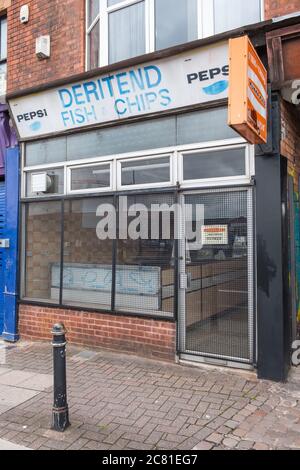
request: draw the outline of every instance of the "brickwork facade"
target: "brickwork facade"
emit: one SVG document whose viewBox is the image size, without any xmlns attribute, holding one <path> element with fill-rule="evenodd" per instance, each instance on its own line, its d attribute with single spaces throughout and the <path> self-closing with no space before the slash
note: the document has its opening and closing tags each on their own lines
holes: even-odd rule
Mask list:
<svg viewBox="0 0 300 470">
<path fill-rule="evenodd" d="M 8 21 L 8 93 L 38 85 L 83 72 L 85 68 L 85 0 L 50 0 L 29 0 L 25 2 L 29 6 L 30 21 L 25 24 L 20 24 L 20 8 L 25 3 L 21 0 L 14 0 L 7 11 Z M 50 35 L 51 41 L 51 58 L 39 60 L 35 52 L 36 38 L 43 35 Z"/>
<path fill-rule="evenodd" d="M 20 305 L 19 310 L 19 327 L 21 338 L 29 340 L 51 340 L 51 327 L 58 322 L 63 322 L 68 332 L 68 341 L 74 344 L 105 348 L 130 352 L 149 357 L 171 361 L 175 361 L 175 323 L 133 317 L 94 313 L 54 308 L 49 308 L 44 306 Z"/>
<path fill-rule="evenodd" d="M 265 0 L 265 19 L 268 19 L 286 15 L 299 11 L 300 11 L 300 0 Z"/>
</svg>

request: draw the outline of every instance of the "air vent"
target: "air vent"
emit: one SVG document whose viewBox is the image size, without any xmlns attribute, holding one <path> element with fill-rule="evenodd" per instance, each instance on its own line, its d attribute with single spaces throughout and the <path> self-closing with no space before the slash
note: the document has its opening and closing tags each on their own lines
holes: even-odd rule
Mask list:
<svg viewBox="0 0 300 470">
<path fill-rule="evenodd" d="M 31 175 L 31 189 L 32 193 L 53 193 L 55 189 L 55 175 L 49 175 L 46 173 L 36 173 Z"/>
</svg>

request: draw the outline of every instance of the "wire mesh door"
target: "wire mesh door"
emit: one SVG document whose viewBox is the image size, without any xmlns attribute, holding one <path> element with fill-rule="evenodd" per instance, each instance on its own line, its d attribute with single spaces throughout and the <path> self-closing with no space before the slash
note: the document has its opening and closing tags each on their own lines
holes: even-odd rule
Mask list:
<svg viewBox="0 0 300 470">
<path fill-rule="evenodd" d="M 185 195 L 182 200 L 184 206 L 183 229 L 185 233 L 184 240 L 181 244 L 181 281 L 179 298 L 180 332 L 180 347 L 182 353 L 240 362 L 253 363 L 254 319 L 253 280 L 253 222 L 252 189 L 241 188 L 233 190 L 214 190 Z"/>
</svg>

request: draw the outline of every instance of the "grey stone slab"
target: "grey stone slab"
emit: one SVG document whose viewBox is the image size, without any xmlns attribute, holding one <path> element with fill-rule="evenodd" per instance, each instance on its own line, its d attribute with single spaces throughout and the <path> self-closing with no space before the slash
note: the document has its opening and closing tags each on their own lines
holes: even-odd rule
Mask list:
<svg viewBox="0 0 300 470">
<path fill-rule="evenodd" d="M 22 382 L 30 380 L 34 377 L 35 373 L 22 371 L 20 370 L 12 370 L 7 373 L 0 376 L 0 385 L 18 386 Z"/>
<path fill-rule="evenodd" d="M 27 389 L 38 391 L 43 391 L 53 385 L 53 379 L 52 375 L 46 374 L 35 374 L 30 378 L 23 381 L 18 384 L 18 387 L 21 387 Z M 1 379 L 0 382 L 1 384 Z"/>
<path fill-rule="evenodd" d="M 6 412 L 11 409 L 12 406 L 6 405 L 0 405 L 0 415 Z"/>
<path fill-rule="evenodd" d="M 3 367 L 0 367 L 0 376 L 4 374 L 6 374 L 11 371 L 11 369 Z"/>
<path fill-rule="evenodd" d="M 29 390 L 7 385 L 0 384 L 0 406 L 6 406 L 11 407 L 19 405 L 36 396 L 39 392 L 37 391 Z"/>
<path fill-rule="evenodd" d="M 26 450 L 30 450 L 32 449 L 22 446 L 18 445 L 8 441 L 1 439 L 0 440 L 0 450 L 19 450 L 21 451 Z"/>
</svg>

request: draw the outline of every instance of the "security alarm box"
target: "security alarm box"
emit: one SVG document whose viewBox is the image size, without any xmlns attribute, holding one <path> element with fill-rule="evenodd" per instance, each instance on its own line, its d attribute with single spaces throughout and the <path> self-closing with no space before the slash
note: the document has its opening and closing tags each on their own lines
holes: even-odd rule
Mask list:
<svg viewBox="0 0 300 470">
<path fill-rule="evenodd" d="M 23 23 L 27 23 L 29 20 L 29 6 L 27 5 L 23 5 L 20 10 L 20 22 Z"/>
</svg>

